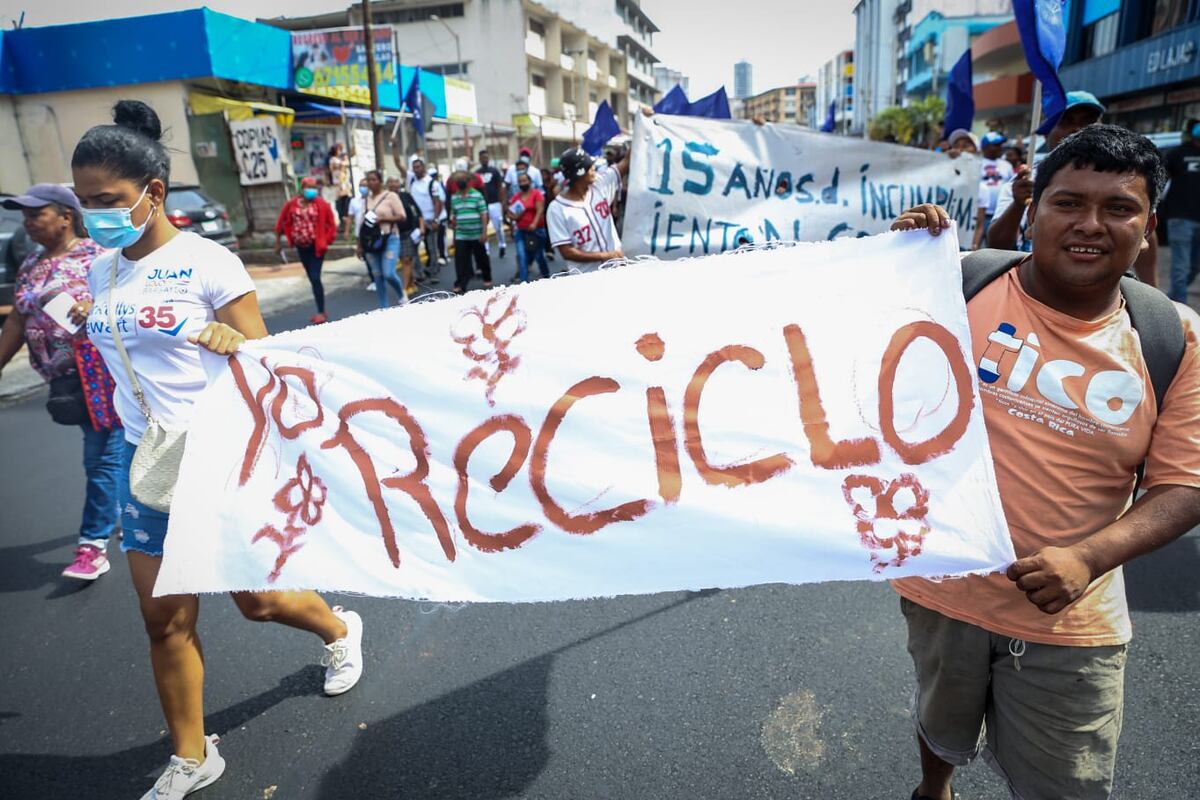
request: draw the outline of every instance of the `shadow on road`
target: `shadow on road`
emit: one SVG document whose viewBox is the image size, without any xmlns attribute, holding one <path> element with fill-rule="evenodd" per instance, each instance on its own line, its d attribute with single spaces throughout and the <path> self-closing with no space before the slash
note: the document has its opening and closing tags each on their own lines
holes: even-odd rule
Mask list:
<svg viewBox="0 0 1200 800">
<path fill-rule="evenodd" d="M 1124 569 L 1128 604 L 1132 610 L 1156 612 L 1200 611 L 1200 583 L 1196 579 L 1200 572 L 1200 536 L 1186 536 L 1152 553 L 1129 562 Z"/>
<path fill-rule="evenodd" d="M 341 800 L 348 797 L 391 797 L 427 800 L 499 800 L 523 796 L 545 766 L 549 757 L 547 708 L 549 682 L 554 660 L 559 654 L 698 599 L 716 594 L 717 589 L 691 593 L 662 607 L 596 632 L 376 724 L 359 735 L 348 757 L 324 776 L 317 796 L 322 800 Z"/>
<path fill-rule="evenodd" d="M 48 584 L 57 584 L 60 579 L 60 573 L 67 563 L 46 563 L 35 558 L 40 554 L 55 550 L 77 541 L 77 536 L 70 535 L 26 545 L 19 545 L 0 548 L 0 593 L 26 592 L 39 589 Z M 72 581 L 74 585 L 81 581 Z"/>
<path fill-rule="evenodd" d="M 105 798 L 138 797 L 150 786 L 166 763 L 171 752 L 169 740 L 165 738 L 154 743 L 100 756 L 72 756 L 52 754 L 0 754 L 0 775 L 4 776 L 4 796 L 14 798 L 38 798 L 42 800 L 78 800 L 83 797 Z M 291 698 L 318 694 L 323 684 L 323 669 L 315 665 L 309 665 L 283 678 L 275 688 L 206 717 L 206 731 L 219 734 L 238 728 L 275 706 Z"/>
</svg>

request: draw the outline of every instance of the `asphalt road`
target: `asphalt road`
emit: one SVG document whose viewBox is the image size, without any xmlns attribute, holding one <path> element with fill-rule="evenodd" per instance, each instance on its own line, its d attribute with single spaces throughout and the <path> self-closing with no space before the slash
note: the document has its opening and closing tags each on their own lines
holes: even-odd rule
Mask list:
<svg viewBox="0 0 1200 800">
<path fill-rule="evenodd" d="M 222 780 L 197 795 L 205 800 L 416 798 L 420 800 L 750 798 L 907 798 L 919 777 L 908 708 L 913 684 L 897 600 L 886 586 L 861 582 L 630 597 L 554 604 L 457 606 L 333 596 L 329 600 L 360 611 L 366 623 L 366 674 L 356 690 L 336 699 L 322 696 L 318 640 L 280 626 L 246 623 L 224 597 L 205 598 L 200 627 L 206 651 L 208 730 L 220 734 L 228 768 Z M 0 411 L 0 595 L 0 799 L 137 798 L 153 781 L 170 752 L 152 681 L 143 633 L 124 557 L 114 552 L 112 572 L 90 586 L 58 578 L 72 551 L 83 484 L 78 433 L 51 423 L 37 398 Z M 1116 798 L 1196 797 L 1200 791 L 1200 661 L 1200 538 L 1194 533 L 1126 570 L 1136 632 L 1127 669 L 1127 699 Z M 956 783 L 964 800 L 1007 796 L 985 765 L 962 770 Z M 374 295 L 349 289 L 329 298 L 334 318 L 373 308 Z M 273 331 L 303 325 L 311 310 L 305 306 L 268 320 Z M 511 255 L 499 263 L 498 279 L 516 269 Z"/>
</svg>

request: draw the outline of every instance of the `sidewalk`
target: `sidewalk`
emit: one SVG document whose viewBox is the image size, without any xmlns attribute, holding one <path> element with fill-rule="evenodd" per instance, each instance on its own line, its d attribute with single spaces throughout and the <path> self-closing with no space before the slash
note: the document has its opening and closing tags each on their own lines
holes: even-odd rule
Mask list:
<svg viewBox="0 0 1200 800">
<path fill-rule="evenodd" d="M 299 262 L 284 265 L 264 266 L 250 266 L 246 269 L 255 282 L 259 305 L 264 317 L 294 306 L 312 302 L 311 288 Z M 27 351 L 23 348 L 11 361 L 0 377 L 0 407 L 22 400 L 43 390 L 46 384 L 30 365 Z M 326 261 L 322 271 L 323 284 L 327 293 L 366 284 L 366 272 L 362 262 L 354 257 Z"/>
</svg>

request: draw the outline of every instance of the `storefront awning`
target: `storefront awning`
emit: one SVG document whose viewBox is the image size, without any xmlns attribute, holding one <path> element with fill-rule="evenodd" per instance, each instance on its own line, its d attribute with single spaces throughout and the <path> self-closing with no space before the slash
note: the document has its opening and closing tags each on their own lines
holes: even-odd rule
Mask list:
<svg viewBox="0 0 1200 800">
<path fill-rule="evenodd" d="M 297 121 L 308 122 L 331 122 L 340 123 L 343 117 L 350 119 L 370 120 L 372 115 L 369 109 L 348 105 L 344 107 L 308 101 L 296 101 L 293 110 Z M 398 112 L 392 111 L 381 111 L 389 120 L 393 120 L 399 116 Z"/>
<path fill-rule="evenodd" d="M 249 120 L 256 114 L 273 114 L 279 123 L 285 126 L 291 125 L 294 113 L 293 109 L 257 101 L 244 101 L 196 92 L 189 92 L 189 108 L 194 115 L 225 112 L 230 120 Z"/>
</svg>

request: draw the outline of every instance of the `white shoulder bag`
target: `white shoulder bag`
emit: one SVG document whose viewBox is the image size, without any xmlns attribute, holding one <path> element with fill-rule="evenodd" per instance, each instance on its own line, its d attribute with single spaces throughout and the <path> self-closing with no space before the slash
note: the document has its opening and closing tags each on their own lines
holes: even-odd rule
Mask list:
<svg viewBox="0 0 1200 800">
<path fill-rule="evenodd" d="M 166 428 L 153 417 L 123 342 L 115 320 L 114 292 L 120 251 L 113 254 L 109 285 L 107 319 L 114 343 L 124 364 L 133 393 L 147 422 L 147 427 L 135 451 L 131 464 L 129 479 L 131 493 L 137 501 L 157 511 L 169 513 L 186 442 L 186 430 Z"/>
</svg>

